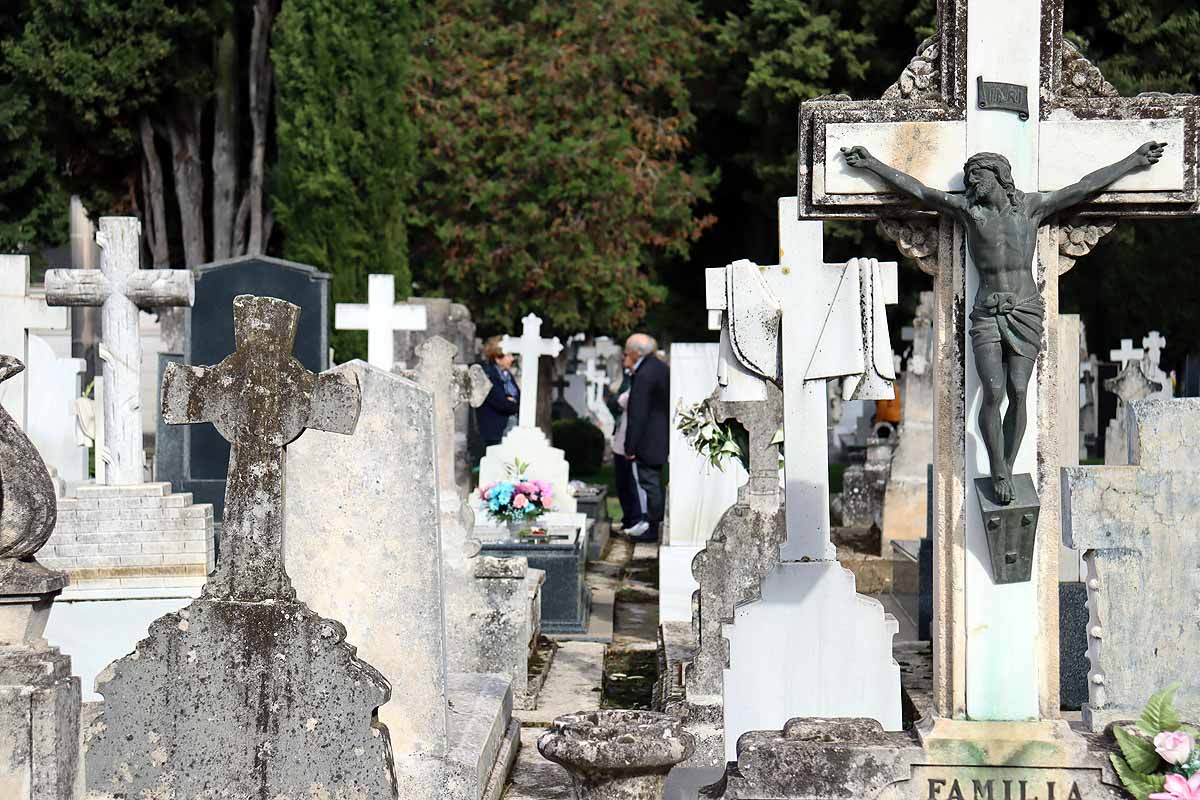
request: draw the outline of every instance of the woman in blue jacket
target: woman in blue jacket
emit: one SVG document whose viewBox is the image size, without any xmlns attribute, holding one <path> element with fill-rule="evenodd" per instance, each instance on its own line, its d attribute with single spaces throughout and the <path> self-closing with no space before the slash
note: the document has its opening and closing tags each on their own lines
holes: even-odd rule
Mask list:
<svg viewBox="0 0 1200 800">
<path fill-rule="evenodd" d="M 492 386 L 484 402 L 475 410 L 481 439 L 485 447 L 500 443 L 511 417 L 519 412 L 520 390 L 510 371 L 515 357 L 511 354 L 504 353 L 499 335 L 488 339 L 483 348 L 484 370 L 491 381 Z"/>
</svg>

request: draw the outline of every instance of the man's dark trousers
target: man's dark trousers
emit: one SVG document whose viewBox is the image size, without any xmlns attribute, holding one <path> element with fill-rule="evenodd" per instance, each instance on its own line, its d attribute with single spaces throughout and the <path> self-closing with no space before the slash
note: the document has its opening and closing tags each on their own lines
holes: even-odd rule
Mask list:
<svg viewBox="0 0 1200 800">
<path fill-rule="evenodd" d="M 644 535 L 647 540 L 657 541 L 665 513 L 665 496 L 662 478 L 663 465 L 654 466 L 647 464 L 639 458 L 636 462 L 636 469 L 638 482 L 646 496 L 646 511 L 649 528 Z"/>
</svg>

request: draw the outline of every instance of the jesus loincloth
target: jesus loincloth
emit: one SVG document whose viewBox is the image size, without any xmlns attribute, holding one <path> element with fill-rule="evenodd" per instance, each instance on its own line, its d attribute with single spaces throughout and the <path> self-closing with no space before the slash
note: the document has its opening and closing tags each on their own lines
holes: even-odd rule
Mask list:
<svg viewBox="0 0 1200 800">
<path fill-rule="evenodd" d="M 1000 343 L 1005 355 L 1016 354 L 1035 361 L 1042 345 L 1044 301 L 1038 294 L 1019 300 L 1014 292 L 993 292 L 978 300 L 969 315 L 972 325 L 970 332 L 973 348 Z"/>
</svg>

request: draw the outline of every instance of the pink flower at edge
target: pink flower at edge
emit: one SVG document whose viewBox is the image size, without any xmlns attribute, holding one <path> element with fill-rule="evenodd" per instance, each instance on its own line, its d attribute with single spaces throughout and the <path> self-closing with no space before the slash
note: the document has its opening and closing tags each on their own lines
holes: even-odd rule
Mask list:
<svg viewBox="0 0 1200 800">
<path fill-rule="evenodd" d="M 1148 795 L 1150 800 L 1200 800 L 1200 772 L 1189 778 L 1184 778 L 1181 774 L 1170 773 L 1165 776 L 1165 791 Z"/>
<path fill-rule="evenodd" d="M 553 504 L 553 498 L 544 494 L 541 501 L 544 509 L 550 509 Z"/>
<path fill-rule="evenodd" d="M 526 495 L 518 493 L 515 496 L 512 502 L 513 507 L 519 509 L 523 508 L 528 505 L 529 501 L 528 497 Z"/>
<path fill-rule="evenodd" d="M 1156 735 L 1153 741 L 1156 752 L 1166 762 L 1173 765 L 1181 765 L 1187 762 L 1195 745 L 1193 738 L 1187 733 L 1180 731 L 1163 731 Z"/>
</svg>

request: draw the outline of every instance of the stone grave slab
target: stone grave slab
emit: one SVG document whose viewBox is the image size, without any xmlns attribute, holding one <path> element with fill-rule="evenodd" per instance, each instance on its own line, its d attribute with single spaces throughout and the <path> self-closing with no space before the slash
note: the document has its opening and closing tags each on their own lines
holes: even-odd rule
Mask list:
<svg viewBox="0 0 1200 800">
<path fill-rule="evenodd" d="M 512 683 L 513 703 L 520 709 L 532 702 L 528 674 L 528 660 L 539 633 L 541 570 L 531 570 L 522 559 L 500 559 L 481 555 L 478 541 L 473 538 L 474 513 L 458 491 L 455 457 L 459 409 L 480 405 L 492 385 L 479 365 L 467 366 L 455 363 L 458 350 L 451 342 L 435 334 L 415 347 L 416 367 L 404 373 L 432 395 L 436 436 L 437 478 L 447 658 L 451 672 L 504 674 Z"/>
<path fill-rule="evenodd" d="M 30 360 L 27 366 L 29 393 L 37 400 L 26 424 L 26 431 L 55 476 L 71 487 L 88 480 L 88 447 L 82 438 L 78 423 L 77 399 L 81 397 L 82 388 L 81 381 L 87 363 L 82 359 L 58 357 L 49 343 L 39 336 L 30 334 L 28 342 Z"/>
<path fill-rule="evenodd" d="M 351 434 L 359 412 L 359 388 L 340 374 L 308 372 L 292 355 L 300 309 L 279 299 L 242 296 L 233 301 L 237 350 L 215 367 L 171 366 L 164 382 L 164 416 L 174 424 L 212 423 L 233 441 L 221 556 L 198 601 L 155 622 L 134 653 L 114 663 L 99 682 L 106 708 L 91 724 L 86 758 L 88 791 L 141 796 L 169 787 L 181 796 L 198 796 L 218 786 L 226 795 L 265 800 L 323 793 L 381 800 L 395 797 L 396 787 L 386 727 L 373 720 L 375 710 L 388 701 L 389 685 L 376 669 L 358 659 L 341 623 L 321 617 L 297 600 L 283 562 L 285 446 L 309 427 Z"/>
<path fill-rule="evenodd" d="M 28 340 L 30 330 L 65 329 L 70 326 L 66 310 L 47 307 L 44 297 L 29 293 L 29 256 L 13 255 L 0 255 L 0 318 L 5 322 L 0 328 L 0 353 L 14 357 L 27 367 L 30 360 Z M 28 377 L 23 369 L 0 385 L 0 403 L 23 430 L 26 426 L 29 394 L 26 382 Z"/>
<path fill-rule="evenodd" d="M 1192 679 L 1193 670 L 1185 654 L 1199 646 L 1200 614 L 1192 603 L 1175 602 L 1200 592 L 1200 562 L 1192 534 L 1200 523 L 1200 466 L 1193 450 L 1200 432 L 1200 397 L 1171 400 L 1147 400 L 1131 402 L 1127 419 L 1132 441 L 1130 466 L 1072 467 L 1063 469 L 1063 526 L 1069 545 L 1082 551 L 1088 570 L 1088 655 L 1090 662 L 1087 703 L 1083 709 L 1085 723 L 1097 731 L 1115 719 L 1136 719 L 1150 694 L 1176 681 L 1182 682 L 1175 705 L 1185 719 L 1200 717 L 1200 690 Z"/>
<path fill-rule="evenodd" d="M 295 358 L 309 371 L 322 371 L 329 367 L 329 275 L 311 266 L 263 256 L 249 256 L 201 265 L 191 270 L 195 276 L 195 302 L 185 321 L 184 361 L 189 364 L 216 364 L 235 350 L 231 312 L 234 297 L 244 294 L 274 297 L 297 305 L 301 309 L 295 348 Z M 184 427 L 183 431 L 184 474 L 162 474 L 158 479 L 170 481 L 176 491 L 191 492 L 197 502 L 213 504 L 215 520 L 222 521 L 226 478 L 230 446 L 210 424 Z"/>
<path fill-rule="evenodd" d="M 506 676 L 485 676 L 504 687 L 497 718 L 458 728 L 450 725 L 458 710 L 450 693 L 438 493 L 428 483 L 437 470 L 434 395 L 412 382 L 359 360 L 333 369 L 358 384 L 362 395 L 361 413 L 352 436 L 309 430 L 287 448 L 292 475 L 285 500 L 287 535 L 283 554 L 298 598 L 322 614 L 347 620 L 348 636 L 364 659 L 376 666 L 392 687 L 392 699 L 378 710 L 379 719 L 389 730 L 402 798 L 438 797 L 480 800 L 492 776 L 499 747 L 511 729 L 511 680 Z M 480 682 L 484 676 L 464 676 L 463 680 Z M 339 558 L 327 558 L 332 548 Z"/>
<path fill-rule="evenodd" d="M 556 525 L 552 522 L 539 522 L 550 534 L 545 540 L 521 540 L 512 538 L 497 528 L 490 536 L 487 528 L 476 528 L 476 534 L 480 537 L 482 555 L 503 558 L 525 557 L 530 567 L 545 571 L 545 581 L 541 593 L 541 622 L 543 631 L 548 634 L 570 634 L 587 632 L 591 606 L 591 591 L 585 580 L 587 545 L 587 529 L 577 524 Z"/>
</svg>

